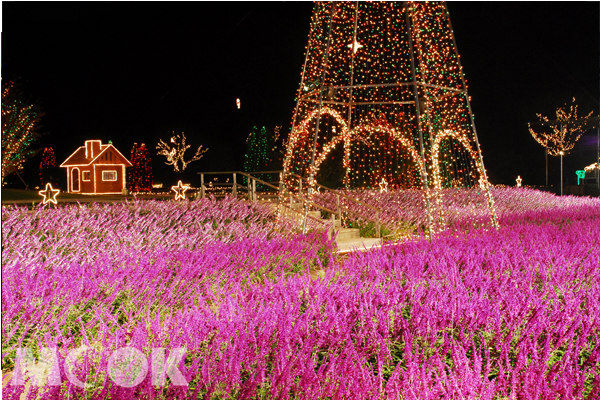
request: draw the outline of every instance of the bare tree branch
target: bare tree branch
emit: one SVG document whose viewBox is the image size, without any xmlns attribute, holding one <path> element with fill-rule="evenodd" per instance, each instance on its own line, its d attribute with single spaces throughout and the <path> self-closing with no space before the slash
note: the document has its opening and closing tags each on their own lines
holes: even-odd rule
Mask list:
<svg viewBox="0 0 600 400">
<path fill-rule="evenodd" d="M 536 113 L 541 122 L 550 127 L 551 131 L 543 131 L 537 132 L 533 130 L 530 122 L 528 125 L 530 133 L 538 143 L 547 148 L 549 155 L 553 156 L 564 155 L 574 148 L 575 144 L 584 132 L 583 128 L 587 123 L 588 119 L 593 113 L 593 111 L 586 116 L 578 119 L 577 114 L 577 105 L 575 105 L 575 98 L 573 98 L 573 103 L 568 111 L 566 109 L 566 103 L 564 108 L 558 108 L 556 112 L 556 121 L 551 121 L 546 117 Z"/>
<path fill-rule="evenodd" d="M 200 145 L 193 157 L 186 161 L 184 157 L 185 153 L 191 146 L 186 144 L 186 138 L 184 132 L 180 135 L 175 135 L 171 137 L 170 141 L 173 145 L 172 147 L 161 139 L 157 145 L 158 155 L 162 155 L 166 157 L 167 161 L 164 163 L 167 165 L 173 165 L 175 173 L 176 172 L 184 171 L 189 163 L 200 160 L 208 150 L 208 148 L 203 149 L 203 145 Z"/>
</svg>

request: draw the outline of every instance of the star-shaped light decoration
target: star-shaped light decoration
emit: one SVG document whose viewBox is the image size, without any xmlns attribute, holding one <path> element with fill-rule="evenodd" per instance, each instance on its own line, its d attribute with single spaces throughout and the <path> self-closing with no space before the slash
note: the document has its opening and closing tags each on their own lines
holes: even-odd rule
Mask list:
<svg viewBox="0 0 600 400">
<path fill-rule="evenodd" d="M 354 39 L 354 43 L 348 45 L 348 47 L 352 49 L 354 54 L 356 54 L 356 53 L 359 49 L 363 47 L 360 43 L 355 40 Z"/>
<path fill-rule="evenodd" d="M 184 193 L 190 188 L 190 186 L 182 184 L 182 180 L 179 180 L 177 186 L 172 186 L 171 190 L 175 191 L 175 200 L 183 199 L 187 199 Z"/>
<path fill-rule="evenodd" d="M 388 190 L 388 184 L 384 177 L 379 184 L 380 188 L 380 193 L 389 191 Z"/>
<path fill-rule="evenodd" d="M 521 187 L 522 185 L 521 186 L 522 182 L 522 178 L 519 176 L 521 175 L 519 175 L 516 180 L 517 184 L 517 187 Z"/>
<path fill-rule="evenodd" d="M 45 189 L 38 192 L 40 194 L 39 195 L 43 196 L 43 203 L 44 205 L 48 203 L 48 202 L 52 202 L 55 204 L 57 204 L 56 196 L 60 193 L 60 189 L 53 189 L 52 185 L 49 183 L 47 183 Z"/>
</svg>

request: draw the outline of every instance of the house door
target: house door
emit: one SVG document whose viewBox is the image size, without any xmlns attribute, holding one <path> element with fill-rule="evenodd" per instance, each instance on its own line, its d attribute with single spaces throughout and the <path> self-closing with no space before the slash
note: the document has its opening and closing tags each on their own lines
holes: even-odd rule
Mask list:
<svg viewBox="0 0 600 400">
<path fill-rule="evenodd" d="M 79 192 L 80 190 L 80 170 L 77 168 L 73 168 L 71 174 L 71 191 L 74 192 Z"/>
</svg>

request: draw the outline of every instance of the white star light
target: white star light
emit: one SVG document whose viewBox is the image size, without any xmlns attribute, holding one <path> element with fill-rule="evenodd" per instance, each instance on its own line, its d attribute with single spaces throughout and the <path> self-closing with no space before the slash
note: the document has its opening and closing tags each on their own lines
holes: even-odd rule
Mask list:
<svg viewBox="0 0 600 400">
<path fill-rule="evenodd" d="M 45 189 L 38 192 L 39 194 L 40 195 L 44 197 L 43 199 L 43 203 L 44 205 L 50 202 L 57 204 L 56 196 L 59 194 L 60 190 L 58 189 L 54 189 L 50 183 L 47 183 Z"/>
<path fill-rule="evenodd" d="M 353 44 L 349 44 L 348 47 L 352 49 L 355 55 L 358 50 L 364 46 L 362 45 L 355 40 Z"/>
<path fill-rule="evenodd" d="M 182 184 L 181 180 L 180 179 L 177 186 L 172 186 L 172 190 L 175 191 L 175 200 L 179 200 L 180 199 L 184 200 L 186 197 L 184 193 L 190 188 L 190 186 Z"/>
<path fill-rule="evenodd" d="M 388 190 L 388 184 L 384 177 L 379 184 L 380 188 L 380 193 L 389 191 Z"/>
</svg>

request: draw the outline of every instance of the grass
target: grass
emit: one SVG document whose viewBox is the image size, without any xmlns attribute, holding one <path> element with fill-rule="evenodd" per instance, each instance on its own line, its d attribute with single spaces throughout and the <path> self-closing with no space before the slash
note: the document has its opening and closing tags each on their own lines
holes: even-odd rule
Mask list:
<svg viewBox="0 0 600 400">
<path fill-rule="evenodd" d="M 42 197 L 38 192 L 42 189 L 30 190 L 1 188 L 1 198 L 3 204 L 9 204 L 13 201 L 17 201 L 21 202 L 26 201 L 36 204 L 41 203 Z M 67 193 L 62 191 L 57 196 L 57 200 L 67 200 L 71 202 L 79 201 L 88 202 L 93 199 L 94 202 L 114 201 L 118 201 L 126 199 L 132 200 L 135 198 L 131 195 L 125 196 L 119 194 L 103 195 L 88 195 Z M 143 194 L 143 199 L 159 199 L 172 198 L 172 195 L 156 194 Z"/>
<path fill-rule="evenodd" d="M 10 189 L 2 188 L 1 193 L 2 201 L 4 202 L 8 201 L 25 200 L 39 202 L 43 198 L 38 194 L 39 190 Z M 75 194 L 71 194 L 60 192 L 57 197 L 69 199 L 79 199 L 85 196 Z"/>
</svg>

